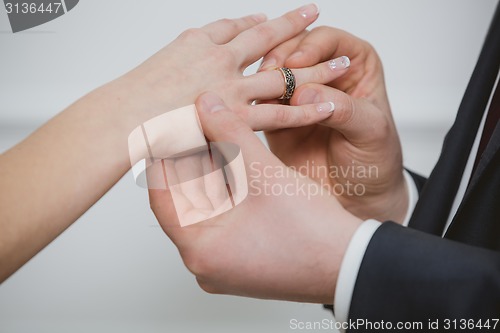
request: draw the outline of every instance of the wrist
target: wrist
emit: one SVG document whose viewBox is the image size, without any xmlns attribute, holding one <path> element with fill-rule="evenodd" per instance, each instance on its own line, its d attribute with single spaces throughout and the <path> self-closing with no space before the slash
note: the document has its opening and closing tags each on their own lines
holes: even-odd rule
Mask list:
<svg viewBox="0 0 500 333">
<path fill-rule="evenodd" d="M 146 121 L 159 115 L 182 106 L 193 103 L 193 100 L 187 101 L 177 97 L 179 94 L 174 83 L 170 84 L 164 83 L 168 88 L 153 85 L 143 78 L 133 72 L 131 72 L 103 86 L 96 91 L 103 99 L 110 109 L 111 115 L 114 119 L 114 125 L 119 127 L 129 134 L 132 130 Z"/>
<path fill-rule="evenodd" d="M 343 203 L 348 210 L 358 217 L 364 220 L 371 219 L 375 219 L 381 221 L 385 221 L 390 220 L 401 224 L 404 220 L 408 211 L 409 203 L 408 191 L 406 182 L 402 172 L 391 180 L 391 186 L 388 186 L 382 191 L 374 193 L 366 194 L 353 200 L 349 200 Z"/>
<path fill-rule="evenodd" d="M 409 207 L 409 202 L 408 187 L 404 175 L 399 178 L 401 178 L 395 186 L 385 194 L 385 198 L 382 199 L 381 207 L 385 207 L 386 208 L 377 216 L 374 217 L 380 221 L 393 221 L 397 223 L 402 224 L 406 217 Z"/>
<path fill-rule="evenodd" d="M 342 211 L 339 215 L 339 211 L 332 215 L 340 223 L 337 223 L 338 228 L 332 228 L 332 233 L 328 235 L 330 236 L 328 244 L 330 247 L 326 252 L 325 267 L 330 267 L 330 273 L 325 276 L 326 281 L 324 282 L 332 288 L 325 288 L 327 292 L 323 294 L 323 298 L 321 302 L 324 304 L 331 304 L 335 298 L 336 290 L 342 263 L 350 243 L 352 239 L 363 222 L 362 220 L 344 209 Z"/>
</svg>

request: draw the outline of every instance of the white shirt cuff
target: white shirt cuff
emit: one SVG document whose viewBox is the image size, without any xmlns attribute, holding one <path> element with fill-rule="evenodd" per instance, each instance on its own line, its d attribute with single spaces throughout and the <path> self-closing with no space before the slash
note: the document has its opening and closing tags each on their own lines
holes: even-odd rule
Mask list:
<svg viewBox="0 0 500 333">
<path fill-rule="evenodd" d="M 408 196 L 408 207 L 407 212 L 404 219 L 402 223 L 403 226 L 407 227 L 419 197 L 419 195 L 418 190 L 414 181 L 412 177 L 407 170 L 403 170 L 403 173 L 406 185 Z"/>
<path fill-rule="evenodd" d="M 341 264 L 335 293 L 334 306 L 336 320 L 341 323 L 346 322 L 348 319 L 349 309 L 356 280 L 360 266 L 368 245 L 373 235 L 381 224 L 381 223 L 375 220 L 367 220 L 360 225 L 354 234 L 349 244 Z"/>
<path fill-rule="evenodd" d="M 372 236 L 381 224 L 378 220 L 367 220 L 357 229 L 349 244 L 341 264 L 336 289 L 334 303 L 334 307 L 336 319 L 339 323 L 347 322 L 353 292 L 358 273 L 365 253 Z M 408 196 L 408 209 L 402 225 L 407 227 L 418 199 L 419 194 L 415 183 L 409 172 L 403 170 Z"/>
</svg>

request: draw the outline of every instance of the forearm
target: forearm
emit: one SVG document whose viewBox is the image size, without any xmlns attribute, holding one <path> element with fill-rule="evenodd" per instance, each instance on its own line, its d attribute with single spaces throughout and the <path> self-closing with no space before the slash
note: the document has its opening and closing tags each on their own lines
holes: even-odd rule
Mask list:
<svg viewBox="0 0 500 333">
<path fill-rule="evenodd" d="M 288 122 L 276 121 L 283 112 L 282 105 L 270 105 L 265 108 L 251 106 L 248 101 L 274 99 L 282 93 L 283 78 L 276 70 L 250 77 L 243 76 L 243 69 L 267 53 L 272 48 L 299 34 L 318 17 L 318 8 L 312 4 L 292 11 L 279 18 L 266 22 L 262 15 L 244 17 L 236 20 L 222 20 L 198 29 L 189 30 L 123 77 L 91 93 L 64 111 L 21 143 L 0 157 L 0 273 L 1 282 L 51 241 L 96 202 L 130 167 L 127 145 L 128 136 L 135 127 L 156 116 L 193 102 L 199 94 L 205 91 L 219 92 L 226 102 L 256 130 L 304 125 L 324 120 L 330 113 L 318 112 L 317 106 L 310 106 L 306 114 L 302 108 L 285 107 L 292 112 Z M 310 75 L 315 70 L 305 72 L 304 83 L 311 81 L 334 80 L 332 76 L 319 75 L 316 79 Z M 335 74 L 325 62 L 324 69 Z M 270 83 L 269 77 L 275 77 L 274 83 Z M 262 23 L 263 28 L 253 28 Z"/>
<path fill-rule="evenodd" d="M 138 112 L 132 112 L 133 105 L 125 98 L 128 94 L 122 81 L 115 81 L 87 95 L 66 109 L 16 146 L 0 156 L 0 257 L 0 281 L 4 280 L 48 244 L 76 220 L 116 183 L 130 167 L 127 145 L 127 137 L 131 130 L 143 121 Z"/>
</svg>

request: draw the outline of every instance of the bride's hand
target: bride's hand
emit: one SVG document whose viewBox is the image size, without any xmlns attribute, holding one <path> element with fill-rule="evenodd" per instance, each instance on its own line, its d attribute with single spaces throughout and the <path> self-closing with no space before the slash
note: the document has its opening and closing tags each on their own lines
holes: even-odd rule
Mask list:
<svg viewBox="0 0 500 333">
<path fill-rule="evenodd" d="M 196 97 L 205 91 L 210 90 L 219 94 L 226 102 L 229 107 L 241 117 L 255 130 L 270 130 L 280 128 L 296 127 L 316 123 L 329 117 L 330 104 L 296 106 L 272 105 L 252 105 L 253 101 L 277 98 L 283 94 L 285 82 L 279 69 L 247 76 L 243 75 L 244 70 L 275 47 L 299 34 L 318 17 L 318 8 L 313 3 L 292 11 L 278 18 L 267 21 L 264 15 L 255 15 L 233 20 L 223 19 L 198 29 L 191 29 L 184 32 L 174 41 L 135 69 L 123 76 L 117 83 L 122 86 L 120 98 L 124 107 L 134 115 L 138 115 L 140 121 L 144 121 L 165 112 L 194 102 Z M 293 69 L 298 86 L 307 82 L 325 83 L 334 80 L 339 74 L 325 63 L 302 69 Z M 139 124 L 137 117 L 133 117 L 134 128 Z"/>
</svg>

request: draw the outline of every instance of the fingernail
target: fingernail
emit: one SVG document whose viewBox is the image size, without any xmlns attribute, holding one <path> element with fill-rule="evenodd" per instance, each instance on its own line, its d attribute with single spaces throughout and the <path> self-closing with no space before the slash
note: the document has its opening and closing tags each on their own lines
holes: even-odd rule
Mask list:
<svg viewBox="0 0 500 333">
<path fill-rule="evenodd" d="M 319 96 L 316 90 L 309 88 L 307 88 L 301 91 L 297 101 L 299 105 L 312 104 L 319 102 Z"/>
<path fill-rule="evenodd" d="M 343 56 L 329 61 L 329 65 L 332 70 L 340 70 L 344 69 L 349 68 L 350 64 L 350 60 L 347 56 Z"/>
<path fill-rule="evenodd" d="M 321 113 L 330 113 L 334 111 L 335 107 L 334 103 L 332 102 L 326 102 L 328 103 L 323 103 L 319 104 L 316 106 L 316 110 Z"/>
<path fill-rule="evenodd" d="M 255 14 L 251 16 L 252 18 L 253 19 L 259 23 L 261 23 L 267 21 L 267 17 L 266 15 L 262 13 L 257 13 L 259 14 Z"/>
<path fill-rule="evenodd" d="M 269 58 L 262 62 L 262 63 L 259 68 L 259 71 L 264 70 L 265 70 L 276 67 L 277 61 L 273 58 Z"/>
<path fill-rule="evenodd" d="M 289 56 L 288 60 L 292 60 L 291 59 L 300 57 L 304 54 L 303 53 L 302 51 L 298 51 Z"/>
<path fill-rule="evenodd" d="M 319 13 L 319 7 L 317 4 L 313 3 L 312 4 L 306 5 L 300 8 L 299 7 L 299 12 L 302 17 L 304 18 L 308 18 L 317 16 Z"/>
<path fill-rule="evenodd" d="M 210 93 L 206 93 L 202 96 L 203 100 L 202 104 L 203 106 L 203 110 L 201 111 L 212 113 L 225 109 L 225 107 L 224 103 L 221 98 L 217 95 L 213 93 L 209 92 Z"/>
</svg>

